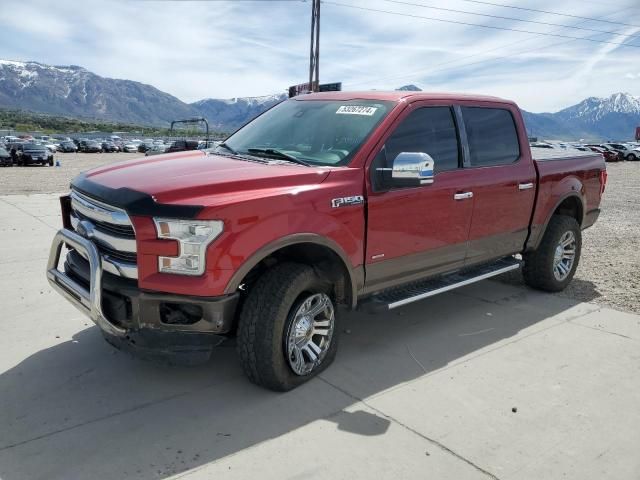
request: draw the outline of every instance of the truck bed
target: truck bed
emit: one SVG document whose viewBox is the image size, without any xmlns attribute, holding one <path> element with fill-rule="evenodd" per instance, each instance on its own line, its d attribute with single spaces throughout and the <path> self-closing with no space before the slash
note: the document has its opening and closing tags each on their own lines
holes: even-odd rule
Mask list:
<svg viewBox="0 0 640 480">
<path fill-rule="evenodd" d="M 601 157 L 601 155 L 595 152 L 589 151 L 584 151 L 573 149 L 559 149 L 541 148 L 531 147 L 532 158 L 537 161 L 543 161 L 564 160 L 572 158 L 597 157 Z"/>
<path fill-rule="evenodd" d="M 531 148 L 538 179 L 538 187 L 535 206 L 531 223 L 531 234 L 527 245 L 528 249 L 535 248 L 538 244 L 544 231 L 551 212 L 555 211 L 559 204 L 566 196 L 567 192 L 573 191 L 575 195 L 581 199 L 583 220 L 581 224 L 582 228 L 587 228 L 594 223 L 598 215 L 601 196 L 601 172 L 606 170 L 604 158 L 600 153 L 572 150 L 564 150 L 537 148 Z"/>
</svg>

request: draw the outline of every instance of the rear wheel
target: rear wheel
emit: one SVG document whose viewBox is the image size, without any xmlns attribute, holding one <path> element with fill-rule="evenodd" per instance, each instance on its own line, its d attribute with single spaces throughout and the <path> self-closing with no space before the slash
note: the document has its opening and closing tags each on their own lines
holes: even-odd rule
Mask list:
<svg viewBox="0 0 640 480">
<path fill-rule="evenodd" d="M 294 263 L 282 263 L 271 268 L 252 286 L 241 310 L 238 328 L 237 349 L 244 372 L 252 382 L 272 390 L 287 391 L 309 380 L 322 371 L 334 360 L 337 350 L 338 331 L 336 327 L 336 317 L 331 285 L 317 276 L 310 266 Z"/>
<path fill-rule="evenodd" d="M 526 283 L 530 286 L 537 289 L 554 292 L 563 290 L 571 281 L 577 268 L 581 251 L 581 231 L 578 222 L 572 217 L 561 215 L 554 215 L 549 222 L 543 238 L 537 250 L 524 255 L 525 264 L 523 270 L 523 275 Z"/>
<path fill-rule="evenodd" d="M 638 156 L 635 154 L 631 153 L 627 155 L 626 159 L 629 161 L 634 161 L 638 160 Z"/>
</svg>

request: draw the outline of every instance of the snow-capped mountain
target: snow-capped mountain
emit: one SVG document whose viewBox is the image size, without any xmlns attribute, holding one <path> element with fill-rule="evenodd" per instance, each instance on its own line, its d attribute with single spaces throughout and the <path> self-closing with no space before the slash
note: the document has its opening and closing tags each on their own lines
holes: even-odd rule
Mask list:
<svg viewBox="0 0 640 480">
<path fill-rule="evenodd" d="M 526 112 L 525 119 L 530 134 L 536 136 L 558 138 L 584 138 L 622 140 L 632 138 L 635 128 L 640 125 L 640 97 L 634 96 L 628 93 L 616 93 L 606 98 L 590 97 L 575 105 L 554 113 L 533 114 Z"/>
<path fill-rule="evenodd" d="M 52 66 L 34 62 L 0 60 L 0 108 L 22 109 L 35 112 L 137 124 L 165 126 L 173 120 L 202 116 L 208 119 L 213 128 L 225 131 L 232 131 L 263 111 L 286 98 L 286 94 L 276 94 L 263 97 L 251 97 L 227 99 L 207 99 L 189 104 L 152 86 L 133 81 L 104 78 L 78 66 Z"/>
<path fill-rule="evenodd" d="M 52 66 L 34 62 L 24 62 L 0 60 L 0 108 L 20 109 L 35 112 L 129 123 L 166 126 L 171 120 L 205 116 L 214 130 L 231 132 L 273 105 L 287 98 L 285 93 L 259 97 L 246 97 L 227 99 L 205 99 L 189 104 L 152 86 L 133 81 L 104 78 L 78 66 Z M 555 113 L 538 114 L 523 112 L 529 134 L 543 138 L 572 139 L 586 138 L 595 140 L 616 139 L 630 139 L 636 127 L 640 125 L 640 98 L 626 93 L 616 93 L 607 98 L 590 97 L 579 103 Z M 405 85 L 397 90 L 420 91 L 415 85 Z"/>
<path fill-rule="evenodd" d="M 127 80 L 120 80 L 101 77 L 79 66 L 51 66 L 33 62 L 23 62 L 0 60 L 0 107 L 13 108 L 60 115 L 86 117 L 104 120 L 146 124 L 162 124 L 177 118 L 186 118 L 198 114 L 193 108 L 176 98 L 149 85 Z"/>
<path fill-rule="evenodd" d="M 258 97 L 247 97 L 227 99 L 214 99 L 210 98 L 201 100 L 191 104 L 201 115 L 208 119 L 211 127 L 228 131 L 234 130 L 272 106 L 286 99 L 287 95 L 285 93 Z"/>
<path fill-rule="evenodd" d="M 556 114 L 569 121 L 574 119 L 586 122 L 594 123 L 612 113 L 621 114 L 640 115 L 640 98 L 627 93 L 616 93 L 607 98 L 589 97 L 578 104 L 564 109 Z"/>
</svg>

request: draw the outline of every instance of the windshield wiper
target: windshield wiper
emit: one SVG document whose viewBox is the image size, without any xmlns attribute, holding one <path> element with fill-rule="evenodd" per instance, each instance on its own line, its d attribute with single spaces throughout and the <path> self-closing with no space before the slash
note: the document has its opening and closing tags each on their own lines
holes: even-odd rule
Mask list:
<svg viewBox="0 0 640 480">
<path fill-rule="evenodd" d="M 261 154 L 266 155 L 277 158 L 287 160 L 291 162 L 306 166 L 311 167 L 312 165 L 292 155 L 277 149 L 267 148 L 268 149 L 256 148 L 248 148 L 246 153 L 253 154 Z"/>
<path fill-rule="evenodd" d="M 237 153 L 234 149 L 229 146 L 224 142 L 223 142 L 219 144 L 215 147 L 221 147 L 233 154 L 237 154 Z"/>
</svg>

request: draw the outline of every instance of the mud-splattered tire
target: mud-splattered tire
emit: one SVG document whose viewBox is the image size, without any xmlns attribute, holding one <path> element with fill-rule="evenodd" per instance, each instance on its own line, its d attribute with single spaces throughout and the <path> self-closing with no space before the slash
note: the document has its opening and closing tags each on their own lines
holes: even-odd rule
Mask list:
<svg viewBox="0 0 640 480">
<path fill-rule="evenodd" d="M 338 332 L 335 303 L 331 285 L 317 276 L 313 268 L 307 265 L 287 262 L 275 265 L 260 277 L 250 288 L 249 293 L 241 308 L 237 334 L 237 350 L 244 372 L 253 383 L 275 391 L 287 391 L 309 380 L 329 366 L 335 358 L 338 342 Z M 322 335 L 314 337 L 317 344 L 313 350 L 297 350 L 301 357 L 296 357 L 296 345 L 289 342 L 296 339 L 305 340 L 305 328 L 308 324 L 307 337 L 311 339 L 313 333 L 322 330 Z M 313 322 L 314 316 L 304 317 L 305 312 L 318 311 L 318 321 Z M 318 356 L 314 362 L 313 355 Z"/>
<path fill-rule="evenodd" d="M 562 215 L 554 215 L 550 220 L 539 247 L 535 251 L 525 254 L 524 261 L 523 275 L 526 283 L 533 288 L 551 292 L 557 292 L 563 290 L 571 281 L 578 266 L 581 250 L 581 232 L 579 224 L 573 217 Z M 572 261 L 569 260 L 572 254 Z"/>
</svg>

